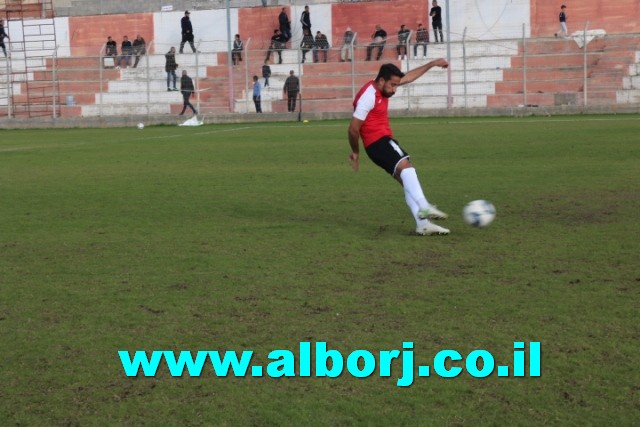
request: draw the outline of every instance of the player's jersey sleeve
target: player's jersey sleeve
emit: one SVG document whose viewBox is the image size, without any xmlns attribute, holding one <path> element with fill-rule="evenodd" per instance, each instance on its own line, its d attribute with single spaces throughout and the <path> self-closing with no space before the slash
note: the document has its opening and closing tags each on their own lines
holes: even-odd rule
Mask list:
<svg viewBox="0 0 640 427">
<path fill-rule="evenodd" d="M 357 119 L 364 121 L 369 113 L 375 106 L 375 89 L 370 85 L 369 88 L 363 92 L 357 101 L 353 116 Z"/>
</svg>

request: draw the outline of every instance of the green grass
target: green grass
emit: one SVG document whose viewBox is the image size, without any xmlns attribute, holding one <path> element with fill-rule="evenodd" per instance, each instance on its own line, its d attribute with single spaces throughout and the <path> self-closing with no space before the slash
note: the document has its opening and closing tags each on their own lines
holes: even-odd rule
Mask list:
<svg viewBox="0 0 640 427">
<path fill-rule="evenodd" d="M 445 224 L 453 232 L 449 236 L 417 237 L 399 185 L 364 157 L 358 174 L 350 170 L 345 121 L 207 126 L 196 128 L 97 129 L 1 131 L 0 149 L 0 420 L 2 425 L 542 425 L 633 425 L 640 417 L 640 243 L 640 149 L 638 116 L 584 116 L 555 118 L 489 119 L 392 119 L 398 141 L 412 156 L 428 198 L 452 216 Z M 199 378 L 174 378 L 162 367 L 156 378 L 125 377 L 117 350 L 255 350 L 255 363 L 265 363 L 268 351 L 281 348 L 297 351 L 299 341 L 323 341 L 346 354 L 360 348 L 374 352 L 402 348 L 402 341 L 414 341 L 416 362 L 425 364 L 441 349 L 488 349 L 500 364 L 511 361 L 514 340 L 542 342 L 542 377 L 474 379 L 465 373 L 456 379 L 418 378 L 410 388 L 395 387 L 400 371 L 397 365 L 391 378 L 356 379 L 344 373 L 340 378 L 214 378 L 210 368 Z M 468 201 L 483 198 L 494 202 L 498 212 L 496 222 L 484 230 L 463 224 L 460 210 Z"/>
</svg>

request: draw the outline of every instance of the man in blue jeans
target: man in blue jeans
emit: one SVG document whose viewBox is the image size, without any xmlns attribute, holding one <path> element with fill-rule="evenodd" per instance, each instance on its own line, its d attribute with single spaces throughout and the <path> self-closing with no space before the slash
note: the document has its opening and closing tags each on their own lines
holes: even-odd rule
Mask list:
<svg viewBox="0 0 640 427">
<path fill-rule="evenodd" d="M 165 70 L 167 74 L 167 91 L 177 91 L 176 82 L 177 78 L 176 73 L 176 69 L 179 67 L 175 60 L 175 55 L 176 51 L 175 47 L 171 47 L 169 52 L 165 56 L 166 61 L 165 66 Z M 171 81 L 173 84 L 173 88 L 171 88 Z"/>
</svg>

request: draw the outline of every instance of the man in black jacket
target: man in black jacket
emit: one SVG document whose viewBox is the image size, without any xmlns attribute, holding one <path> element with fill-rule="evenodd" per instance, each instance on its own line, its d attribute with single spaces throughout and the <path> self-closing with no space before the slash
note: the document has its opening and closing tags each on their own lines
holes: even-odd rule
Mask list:
<svg viewBox="0 0 640 427">
<path fill-rule="evenodd" d="M 182 40 L 180 44 L 179 53 L 182 54 L 185 43 L 188 42 L 190 45 L 194 54 L 196 51 L 194 44 L 194 38 L 192 25 L 190 19 L 190 12 L 185 10 L 185 14 L 183 18 L 181 18 L 181 22 Z"/>
<path fill-rule="evenodd" d="M 291 39 L 292 34 L 291 33 L 291 24 L 287 14 L 286 13 L 286 9 L 283 7 L 279 15 L 279 23 L 280 31 L 284 36 L 287 40 L 287 41 Z"/>
<path fill-rule="evenodd" d="M 135 61 L 133 67 L 134 68 L 136 68 L 142 55 L 146 54 L 146 43 L 144 39 L 141 35 L 138 35 L 136 39 L 133 42 L 133 52 L 135 56 Z"/>
<path fill-rule="evenodd" d="M 181 92 L 183 96 L 183 108 L 179 115 L 183 115 L 187 107 L 191 108 L 192 112 L 197 115 L 197 112 L 193 105 L 190 102 L 190 98 L 194 93 L 194 85 L 192 79 L 188 75 L 187 71 L 183 69 L 181 80 Z"/>
<path fill-rule="evenodd" d="M 296 100 L 300 91 L 300 85 L 298 77 L 295 76 L 293 70 L 290 70 L 290 75 L 286 80 L 283 89 L 284 94 L 287 96 L 288 112 L 295 112 Z"/>
<path fill-rule="evenodd" d="M 278 63 L 282 65 L 282 51 L 285 47 L 286 39 L 282 33 L 278 29 L 274 29 L 274 34 L 271 38 L 271 43 L 266 56 L 265 60 L 269 61 L 271 57 L 271 52 L 274 51 L 278 54 Z"/>
</svg>

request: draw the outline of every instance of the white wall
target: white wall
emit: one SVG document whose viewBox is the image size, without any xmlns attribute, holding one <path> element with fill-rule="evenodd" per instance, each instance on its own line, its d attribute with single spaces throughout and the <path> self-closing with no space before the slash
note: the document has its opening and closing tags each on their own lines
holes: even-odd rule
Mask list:
<svg viewBox="0 0 640 427">
<path fill-rule="evenodd" d="M 205 52 L 218 51 L 227 51 L 227 15 L 225 9 L 191 11 L 190 17 L 194 31 L 194 40 L 196 47 L 201 39 L 200 50 Z M 154 19 L 155 49 L 156 53 L 165 53 L 172 45 L 178 50 L 182 38 L 180 20 L 184 15 L 184 11 L 154 12 Z M 231 38 L 238 32 L 238 9 L 230 9 Z M 188 42 L 184 48 L 184 52 L 192 52 Z"/>
<path fill-rule="evenodd" d="M 452 41 L 461 40 L 465 27 L 467 28 L 466 38 L 483 40 L 507 38 L 522 38 L 522 23 L 526 24 L 526 37 L 530 36 L 530 0 L 448 0 L 451 8 L 450 14 L 451 36 Z M 440 0 L 439 4 L 443 9 L 443 24 L 446 28 L 446 0 Z M 431 33 L 432 41 L 434 35 Z"/>
</svg>

